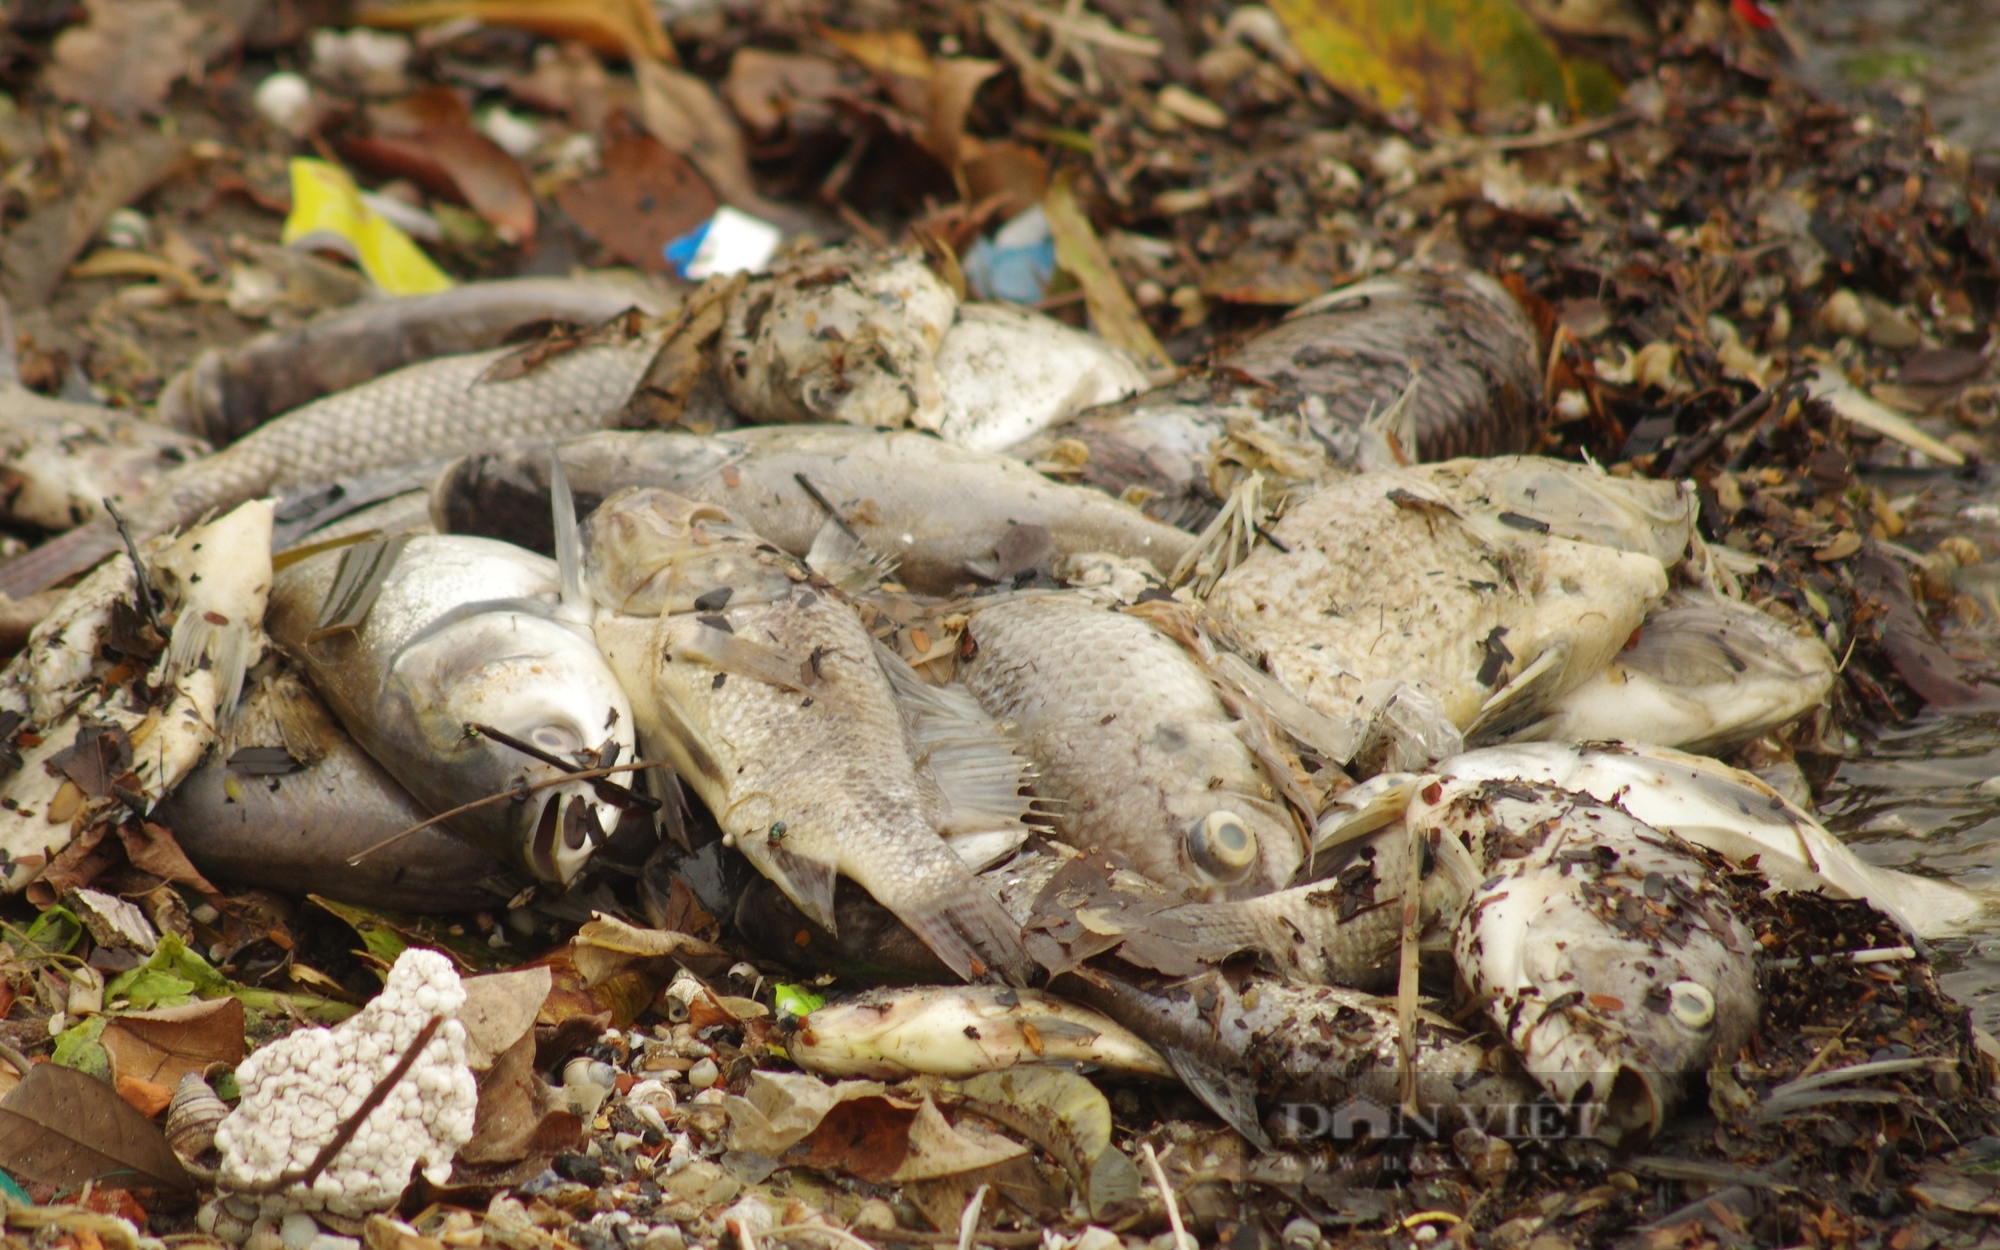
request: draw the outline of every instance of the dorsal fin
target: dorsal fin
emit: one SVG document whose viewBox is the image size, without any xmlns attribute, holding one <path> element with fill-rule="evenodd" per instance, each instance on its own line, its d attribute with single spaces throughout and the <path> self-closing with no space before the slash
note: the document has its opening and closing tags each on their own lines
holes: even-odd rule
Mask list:
<svg viewBox="0 0 2000 1250">
<path fill-rule="evenodd" d="M 551 445 L 550 493 L 553 521 L 555 552 L 559 567 L 562 614 L 567 617 L 587 618 L 591 605 L 583 586 L 581 542 L 574 498 L 566 477 L 558 446 Z"/>
</svg>

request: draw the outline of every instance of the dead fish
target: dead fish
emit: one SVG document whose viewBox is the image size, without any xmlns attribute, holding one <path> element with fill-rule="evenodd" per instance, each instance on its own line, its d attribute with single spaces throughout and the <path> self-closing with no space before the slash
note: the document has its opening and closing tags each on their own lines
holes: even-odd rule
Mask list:
<svg viewBox="0 0 2000 1250">
<path fill-rule="evenodd" d="M 942 986 L 904 989 L 872 990 L 835 1001 L 806 1015 L 785 1048 L 802 1068 L 830 1077 L 897 1080 L 914 1075 L 965 1077 L 1035 1064 L 1089 1065 L 1123 1073 L 1171 1079 L 1174 1073 L 1153 1047 L 1096 1011 L 1042 991 L 984 986 Z"/>
<path fill-rule="evenodd" d="M 937 352 L 936 362 L 943 413 L 936 430 L 943 440 L 976 450 L 999 451 L 1081 411 L 1126 398 L 1146 388 L 1147 376 L 1132 360 L 1096 336 L 1068 326 L 1044 314 L 1004 303 L 961 305 Z"/>
<path fill-rule="evenodd" d="M 460 454 L 512 436 L 552 438 L 601 426 L 627 403 L 660 344 L 661 328 L 650 324 L 639 333 L 607 335 L 587 345 L 548 357 L 522 374 L 502 380 L 480 380 L 505 352 L 486 352 L 428 360 L 321 399 L 270 421 L 218 452 L 165 473 L 126 514 L 140 539 L 274 489 L 435 457 Z M 99 521 L 58 537 L 0 568 L 0 592 L 17 599 L 95 563 L 120 541 L 107 522 Z"/>
<path fill-rule="evenodd" d="M 147 583 L 137 582 L 129 556 L 121 555 L 81 581 L 33 632 L 28 647 L 0 676 L 0 705 L 37 739 L 10 762 L 17 765 L 0 785 L 0 863 L 5 865 L 4 889 L 11 893 L 32 881 L 73 836 L 103 812 L 128 805 L 143 812 L 166 796 L 199 761 L 234 706 L 246 666 L 258 660 L 266 643 L 261 624 L 272 580 L 270 550 L 272 505 L 260 499 L 178 536 L 158 536 L 140 547 Z M 154 635 L 138 595 L 145 584 L 159 589 L 166 639 Z"/>
<path fill-rule="evenodd" d="M 824 249 L 799 257 L 749 281 L 730 298 L 713 360 L 730 406 L 754 422 L 840 421 L 865 426 L 937 430 L 945 412 L 935 357 L 956 313 L 958 296 L 914 254 L 876 254 L 859 247 Z"/>
<path fill-rule="evenodd" d="M 1303 1113 L 1361 1099 L 1386 1109 L 1400 1102 L 1399 1024 L 1394 1002 L 1343 988 L 1303 985 L 1256 977 L 1240 982 L 1218 971 L 1179 981 L 1118 977 L 1090 970 L 1056 983 L 1059 992 L 1093 1006 L 1158 1048 L 1190 1091 L 1253 1143 L 1268 1148 L 1273 1138 L 1324 1132 L 1324 1124 L 1305 1125 Z M 1513 1106 L 1537 1101 L 1535 1085 L 1496 1063 L 1485 1043 L 1429 1013 L 1421 1013 L 1416 1030 L 1417 1101 L 1421 1110 L 1455 1116 L 1462 1110 Z"/>
<path fill-rule="evenodd" d="M 1515 735 L 1516 740 L 1581 741 L 1634 741 L 1709 753 L 1740 744 L 1788 723 L 1823 704 L 1835 680 L 1835 658 L 1820 639 L 1787 627 L 1768 614 L 1739 600 L 1679 592 L 1649 613 L 1635 636 L 1604 671 L 1557 699 L 1542 720 Z"/>
<path fill-rule="evenodd" d="M 1453 459 L 1427 469 L 1428 484 L 1445 494 L 1458 514 L 1490 534 L 1503 538 L 1511 532 L 1536 533 L 1651 556 L 1670 567 L 1686 555 L 1693 533 L 1698 501 L 1682 483 L 1634 478 L 1615 478 L 1594 464 L 1579 464 L 1535 455 Z"/>
<path fill-rule="evenodd" d="M 564 620 L 559 567 L 544 557 L 487 539 L 443 535 L 410 537 L 398 552 L 361 544 L 311 555 L 286 567 L 277 580 L 267 624 L 272 639 L 297 663 L 356 742 L 429 811 L 441 813 L 522 785 L 552 781 L 568 773 L 469 727 L 488 724 L 580 769 L 633 759 L 634 729 L 629 701 L 573 609 Z M 496 856 L 546 882 L 567 883 L 617 823 L 619 813 L 585 780 L 461 814 L 448 823 Z M 336 632 L 344 596 L 326 610 L 345 566 L 379 554 L 394 561 L 359 626 Z"/>
<path fill-rule="evenodd" d="M 1192 898 L 1261 894 L 1288 884 L 1303 860 L 1303 840 L 1272 781 L 1248 748 L 1208 676 L 1182 648 L 1138 616 L 1108 611 L 1076 595 L 1037 595 L 974 608 L 960 652 L 959 677 L 1037 765 L 1034 787 L 1061 838 L 1080 849 L 1101 848 L 1123 854 L 1137 872 Z"/>
<path fill-rule="evenodd" d="M 1521 743 L 1469 752 L 1438 764 L 1437 773 L 1462 781 L 1494 780 L 1544 783 L 1595 796 L 1653 827 L 1739 862 L 1753 857 L 1774 888 L 1804 891 L 1820 889 L 1838 897 L 1863 898 L 1922 939 L 1947 937 L 1992 922 L 1993 896 L 1944 881 L 1870 864 L 1756 776 L 1708 758 L 1665 748 L 1626 744 Z"/>
<path fill-rule="evenodd" d="M 1100 551 L 1147 560 L 1162 571 L 1171 568 L 1193 541 L 1187 536 L 1093 490 L 1054 483 L 1004 455 L 970 451 L 915 432 L 884 433 L 836 425 L 747 427 L 708 437 L 676 432 L 604 432 L 563 442 L 563 466 L 579 504 L 586 511 L 626 486 L 654 486 L 725 508 L 751 530 L 793 555 L 804 556 L 828 518 L 813 492 L 824 498 L 868 548 L 897 561 L 896 580 L 921 593 L 946 593 L 974 581 L 978 568 L 988 580 L 1017 572 L 996 548 L 1044 541 L 1055 554 Z M 441 531 L 484 534 L 552 553 L 554 535 L 548 526 L 549 458 L 546 443 L 518 443 L 468 456 L 442 475 L 434 492 L 433 515 Z"/>
<path fill-rule="evenodd" d="M 1028 970 L 1017 929 L 941 834 L 981 835 L 1021 828 L 1020 768 L 972 702 L 915 707 L 907 699 L 915 674 L 898 685 L 852 606 L 795 560 L 731 521 L 725 511 L 656 489 L 634 489 L 604 501 L 583 527 L 585 559 L 599 645 L 635 701 L 649 753 L 672 760 L 683 781 L 703 800 L 735 847 L 821 928 L 835 930 L 834 881 L 845 875 L 898 915 L 958 976 L 976 980 L 992 969 L 1018 980 Z"/>
<path fill-rule="evenodd" d="M 1755 939 L 1734 913 L 1733 903 L 1689 845 L 1593 798 L 1549 786 L 1513 781 L 1433 783 L 1414 796 L 1406 820 L 1468 850 L 1487 877 L 1474 889 L 1452 931 L 1459 974 L 1510 1042 L 1523 1068 L 1561 1104 L 1602 1103 L 1601 1131 L 1613 1140 L 1649 1138 L 1660 1130 L 1688 1074 L 1730 1059 L 1755 1029 L 1761 1009 L 1754 973 Z"/>
<path fill-rule="evenodd" d="M 47 398 L 18 385 L 0 384 L 0 501 L 8 518 L 52 532 L 65 531 L 100 516 L 104 498 L 126 508 L 145 495 L 163 474 L 210 454 L 207 442 L 124 410 Z"/>
<path fill-rule="evenodd" d="M 238 708 L 227 734 L 155 811 L 197 868 L 211 878 L 297 893 L 314 893 L 353 903 L 421 913 L 458 911 L 503 904 L 525 884 L 482 846 L 439 825 L 400 841 L 353 866 L 346 859 L 428 819 L 431 814 L 357 745 L 299 676 L 286 669 L 257 684 Z"/>
<path fill-rule="evenodd" d="M 159 397 L 158 421 L 221 446 L 233 441 L 270 418 L 420 361 L 498 348 L 526 328 L 543 322 L 593 328 L 634 306 L 651 315 L 662 312 L 661 300 L 637 285 L 606 280 L 537 277 L 475 282 L 429 295 L 374 300 L 312 320 L 299 328 L 267 332 L 225 349 L 209 348 L 169 381 Z"/>
<path fill-rule="evenodd" d="M 1408 270 L 1374 277 L 1322 295 L 1219 359 L 1210 379 L 1189 379 L 1110 406 L 1086 411 L 1008 449 L 1031 463 L 1046 462 L 1114 495 L 1127 498 L 1158 519 L 1197 531 L 1211 520 L 1229 492 L 1228 459 L 1240 459 L 1272 476 L 1306 483 L 1368 468 L 1462 456 L 1489 456 L 1529 450 L 1539 418 L 1542 374 L 1535 329 L 1505 289 L 1478 272 Z"/>
<path fill-rule="evenodd" d="M 1446 717 L 1471 737 L 1500 735 L 1538 720 L 1550 703 L 1603 670 L 1667 590 L 1666 570 L 1655 556 L 1559 537 L 1542 524 L 1493 507 L 1489 479 L 1468 499 L 1463 462 L 1377 471 L 1323 486 L 1296 505 L 1269 530 L 1276 544 L 1260 544 L 1217 582 L 1206 603 L 1261 651 L 1269 671 L 1317 712 L 1353 724 L 1366 686 L 1375 681 L 1398 680 L 1439 701 Z"/>
<path fill-rule="evenodd" d="M 1488 456 L 1529 450 L 1542 419 L 1542 370 L 1537 332 L 1509 291 L 1488 276 L 1469 269 L 1429 270 L 1410 267 L 1335 289 L 1293 310 L 1284 320 L 1218 359 L 1217 366 L 1274 389 L 1281 402 L 1296 406 L 1338 457 L 1339 443 L 1391 410 L 1419 378 L 1393 430 L 1402 453 L 1412 460 L 1437 461 L 1456 456 Z"/>
</svg>

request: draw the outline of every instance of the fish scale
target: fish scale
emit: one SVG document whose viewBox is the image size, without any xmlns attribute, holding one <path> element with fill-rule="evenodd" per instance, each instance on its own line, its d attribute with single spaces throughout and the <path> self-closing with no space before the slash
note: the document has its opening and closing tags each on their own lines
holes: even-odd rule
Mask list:
<svg viewBox="0 0 2000 1250">
<path fill-rule="evenodd" d="M 1134 870 L 1172 889 L 1207 891 L 1216 880 L 1187 858 L 1188 829 L 1215 811 L 1233 811 L 1257 837 L 1259 860 L 1240 891 L 1258 893 L 1287 884 L 1302 860 L 1301 841 L 1204 672 L 1179 646 L 1138 617 L 1104 610 L 1077 597 L 1048 596 L 1016 600 L 975 611 L 968 628 L 975 650 L 958 671 L 990 714 L 1017 727 L 1014 732 L 1040 771 L 1035 786 L 1063 838 L 1080 849 L 1100 847 L 1127 855 Z"/>
<path fill-rule="evenodd" d="M 166 473 L 127 514 L 136 536 L 143 538 L 274 490 L 419 460 L 467 453 L 509 438 L 554 438 L 596 429 L 624 407 L 660 344 L 661 329 L 651 327 L 627 340 L 595 343 L 548 358 L 518 377 L 481 383 L 480 376 L 510 349 L 439 358 L 408 367 L 313 402 L 273 420 L 220 451 Z M 59 537 L 0 569 L 0 592 L 19 598 L 91 565 L 117 547 L 117 534 L 101 520 Z"/>
</svg>

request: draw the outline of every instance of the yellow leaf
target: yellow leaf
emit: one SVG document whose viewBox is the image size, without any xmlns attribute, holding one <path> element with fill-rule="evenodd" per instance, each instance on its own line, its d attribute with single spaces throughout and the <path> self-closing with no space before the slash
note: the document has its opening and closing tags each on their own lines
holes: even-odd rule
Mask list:
<svg viewBox="0 0 2000 1250">
<path fill-rule="evenodd" d="M 1566 106 L 1572 103 L 1570 83 L 1559 57 L 1534 23 L 1510 0 L 1273 0 L 1272 5 L 1297 47 L 1331 87 L 1363 103 L 1391 111 L 1409 107 L 1431 120 L 1527 101 Z"/>
<path fill-rule="evenodd" d="M 1075 197 L 1075 171 L 1066 171 L 1051 184 L 1042 203 L 1053 238 L 1058 268 L 1074 277 L 1083 291 L 1092 326 L 1104 340 L 1133 354 L 1156 381 L 1171 377 L 1175 370 L 1115 270 L 1102 241 L 1097 238 Z"/>
</svg>

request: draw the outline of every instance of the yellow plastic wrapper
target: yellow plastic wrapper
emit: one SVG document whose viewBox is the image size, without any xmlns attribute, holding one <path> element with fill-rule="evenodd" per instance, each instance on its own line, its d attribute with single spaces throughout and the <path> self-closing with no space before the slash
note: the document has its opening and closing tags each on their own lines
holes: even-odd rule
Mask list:
<svg viewBox="0 0 2000 1250">
<path fill-rule="evenodd" d="M 293 206 L 280 238 L 285 245 L 337 252 L 355 261 L 374 285 L 387 293 L 400 296 L 426 294 L 451 288 L 456 283 L 436 266 L 408 236 L 363 203 L 357 184 L 341 166 L 317 159 L 295 158 L 290 163 Z"/>
</svg>

